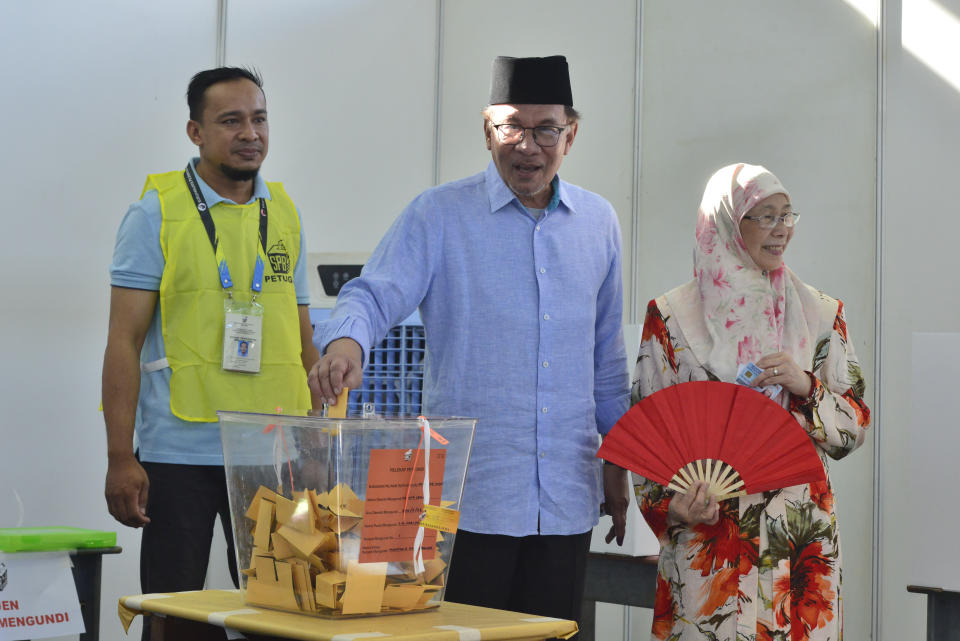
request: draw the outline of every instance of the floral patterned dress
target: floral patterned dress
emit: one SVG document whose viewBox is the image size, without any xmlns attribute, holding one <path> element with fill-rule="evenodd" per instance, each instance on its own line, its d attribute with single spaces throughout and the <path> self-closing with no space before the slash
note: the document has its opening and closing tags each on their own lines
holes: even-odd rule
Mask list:
<svg viewBox="0 0 960 641">
<path fill-rule="evenodd" d="M 863 443 L 870 413 L 863 401 L 864 379 L 848 335 L 842 303 L 810 289 L 817 296 L 818 320 L 812 363 L 799 363 L 814 375 L 815 385 L 811 398 L 790 397 L 787 408 L 814 441 L 827 474 L 827 482 L 797 486 L 721 501 L 719 521 L 715 525 L 667 526 L 667 512 L 672 493 L 659 484 L 634 475 L 635 491 L 641 511 L 661 543 L 652 639 L 674 641 L 806 641 L 839 641 L 842 637 L 841 554 L 832 487 L 826 458 L 841 459 Z M 665 295 L 648 305 L 632 390 L 633 403 L 666 387 L 687 381 L 720 380 L 694 357 Z"/>
</svg>

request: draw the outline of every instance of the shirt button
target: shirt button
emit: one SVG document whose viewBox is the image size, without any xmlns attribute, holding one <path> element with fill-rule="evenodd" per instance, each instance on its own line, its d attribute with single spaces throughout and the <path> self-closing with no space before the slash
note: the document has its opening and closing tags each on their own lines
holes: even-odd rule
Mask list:
<svg viewBox="0 0 960 641">
<path fill-rule="evenodd" d="M 540 271 L 541 274 L 545 274 L 546 270 L 545 268 L 541 267 L 539 271 Z"/>
<path fill-rule="evenodd" d="M 535 229 L 537 230 L 535 231 L 539 231 L 541 230 L 541 226 L 539 225 L 537 225 Z"/>
<path fill-rule="evenodd" d="M 542 407 L 541 411 L 543 412 L 541 413 L 547 413 L 548 409 L 547 407 Z"/>
<path fill-rule="evenodd" d="M 540 454 L 540 458 L 542 459 L 545 458 L 545 452 L 541 452 Z"/>
<path fill-rule="evenodd" d="M 550 367 L 549 366 L 549 362 L 544 360 L 542 364 L 544 368 Z"/>
<path fill-rule="evenodd" d="M 543 317 L 544 320 L 550 320 L 550 315 L 548 314 L 544 314 Z"/>
</svg>

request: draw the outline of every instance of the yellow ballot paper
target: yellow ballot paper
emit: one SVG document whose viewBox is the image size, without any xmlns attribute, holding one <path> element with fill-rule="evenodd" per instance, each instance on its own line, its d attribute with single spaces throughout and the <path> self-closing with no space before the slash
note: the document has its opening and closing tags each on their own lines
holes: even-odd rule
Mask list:
<svg viewBox="0 0 960 641">
<path fill-rule="evenodd" d="M 446 564 L 441 559 L 437 558 L 425 562 L 424 580 L 429 584 L 440 583 L 442 582 L 442 571 L 446 568 Z"/>
<path fill-rule="evenodd" d="M 292 569 L 290 564 L 267 557 L 256 557 L 253 563 L 256 573 L 256 581 L 251 577 L 247 582 L 245 598 L 248 603 L 297 611 L 299 607 L 294 591 Z"/>
<path fill-rule="evenodd" d="M 314 525 L 315 517 L 313 508 L 304 493 L 294 492 L 296 498 L 292 501 L 280 496 L 276 496 L 276 519 L 282 525 L 289 526 L 306 534 L 312 534 L 316 532 Z"/>
<path fill-rule="evenodd" d="M 284 560 L 292 557 L 297 556 L 297 551 L 277 532 L 273 532 L 271 535 L 272 546 L 274 558 L 278 560 Z"/>
<path fill-rule="evenodd" d="M 316 603 L 320 606 L 332 609 L 336 609 L 340 603 L 344 585 L 347 579 L 346 574 L 338 571 L 332 571 L 319 574 L 316 577 L 316 584 L 315 591 Z"/>
<path fill-rule="evenodd" d="M 253 542 L 255 547 L 259 548 L 268 549 L 270 544 L 270 537 L 272 532 L 275 513 L 275 504 L 267 500 L 261 500 L 259 503 Z"/>
<path fill-rule="evenodd" d="M 349 388 L 343 387 L 340 394 L 337 397 L 335 404 L 327 406 L 327 418 L 345 418 L 347 409 L 348 401 Z"/>
<path fill-rule="evenodd" d="M 380 611 L 384 594 L 387 566 L 386 562 L 368 563 L 361 563 L 354 561 L 349 561 L 347 572 L 346 588 L 342 599 L 344 615 L 354 614 L 375 613 Z"/>
<path fill-rule="evenodd" d="M 333 535 L 330 533 L 323 533 L 319 532 L 309 535 L 285 525 L 279 528 L 276 533 L 286 541 L 294 550 L 300 558 L 307 559 L 319 549 L 324 546 L 330 547 Z"/>
<path fill-rule="evenodd" d="M 414 584 L 398 584 L 387 586 L 384 591 L 382 606 L 392 608 L 406 610 L 414 608 L 418 603 L 425 590 L 425 586 Z"/>
<path fill-rule="evenodd" d="M 277 493 L 261 485 L 258 489 L 245 514 L 248 519 L 257 520 L 259 513 L 261 500 L 267 500 L 272 503 L 276 503 Z"/>
</svg>

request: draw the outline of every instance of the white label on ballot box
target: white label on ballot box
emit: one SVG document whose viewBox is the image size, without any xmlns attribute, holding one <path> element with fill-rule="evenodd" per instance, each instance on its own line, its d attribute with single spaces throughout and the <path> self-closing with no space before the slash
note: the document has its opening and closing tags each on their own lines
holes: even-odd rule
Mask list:
<svg viewBox="0 0 960 641">
<path fill-rule="evenodd" d="M 0 641 L 23 639 L 37 639 L 81 633 L 85 632 L 68 551 L 58 552 L 39 552 L 8 554 L 0 553 Z"/>
</svg>

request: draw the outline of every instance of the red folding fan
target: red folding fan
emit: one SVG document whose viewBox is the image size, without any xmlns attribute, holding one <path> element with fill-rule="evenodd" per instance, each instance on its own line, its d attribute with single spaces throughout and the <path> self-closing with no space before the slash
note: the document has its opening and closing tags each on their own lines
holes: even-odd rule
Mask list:
<svg viewBox="0 0 960 641">
<path fill-rule="evenodd" d="M 605 437 L 597 456 L 682 493 L 699 480 L 710 482 L 710 492 L 719 499 L 825 480 L 824 468 L 811 439 L 790 413 L 758 391 L 738 384 L 705 381 L 678 384 L 664 389 L 642 400 L 625 413 Z"/>
</svg>

